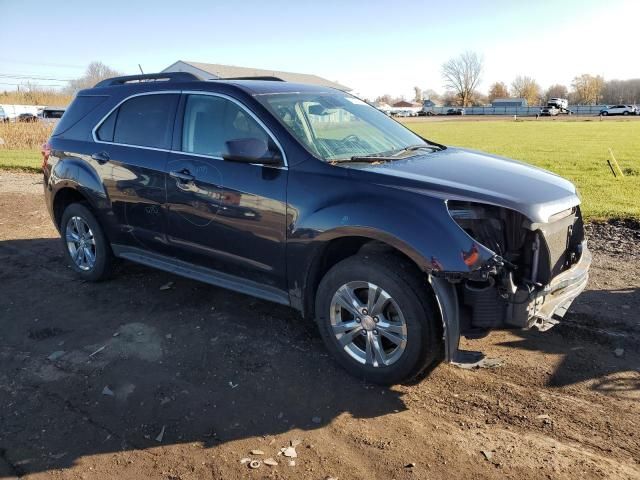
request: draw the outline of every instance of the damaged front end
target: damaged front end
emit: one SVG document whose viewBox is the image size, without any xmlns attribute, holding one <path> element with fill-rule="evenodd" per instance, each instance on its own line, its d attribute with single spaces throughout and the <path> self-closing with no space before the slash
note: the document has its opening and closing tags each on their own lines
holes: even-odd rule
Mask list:
<svg viewBox="0 0 640 480">
<path fill-rule="evenodd" d="M 542 330 L 550 328 L 563 316 L 571 303 L 586 286 L 591 256 L 587 249 L 579 206 L 566 209 L 551 216 L 547 223 L 533 223 L 519 212 L 498 206 L 460 201 L 447 201 L 451 218 L 472 238 L 470 251 L 461 252 L 464 263 L 474 268 L 467 272 L 432 271 L 434 289 L 438 297 L 455 295 L 456 312 L 446 311 L 440 299 L 443 317 L 447 314 L 457 316 L 458 334 L 477 339 L 493 329 L 508 328 L 530 328 L 534 326 Z M 473 265 L 475 242 L 495 253 L 489 260 L 477 265 Z M 455 351 L 452 343 L 447 349 L 450 361 Z"/>
</svg>

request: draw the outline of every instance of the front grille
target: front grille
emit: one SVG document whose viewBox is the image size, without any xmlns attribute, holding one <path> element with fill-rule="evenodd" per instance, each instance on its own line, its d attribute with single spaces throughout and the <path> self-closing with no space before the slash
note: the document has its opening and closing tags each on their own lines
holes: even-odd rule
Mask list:
<svg viewBox="0 0 640 480">
<path fill-rule="evenodd" d="M 578 206 L 567 215 L 559 219 L 555 216 L 555 220 L 547 224 L 540 228 L 541 238 L 541 247 L 539 263 L 539 276 L 538 281 L 546 284 L 553 278 L 573 265 L 579 258 L 581 245 L 584 235 L 580 211 Z"/>
</svg>

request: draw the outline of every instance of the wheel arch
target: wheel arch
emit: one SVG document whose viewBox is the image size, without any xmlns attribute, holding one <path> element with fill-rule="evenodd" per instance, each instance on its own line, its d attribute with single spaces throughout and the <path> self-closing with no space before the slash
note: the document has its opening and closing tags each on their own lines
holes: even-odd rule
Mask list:
<svg viewBox="0 0 640 480">
<path fill-rule="evenodd" d="M 344 232 L 341 234 L 336 232 L 324 239 L 316 249 L 306 271 L 306 276 L 302 281 L 302 302 L 300 309 L 305 318 L 315 318 L 315 293 L 320 282 L 326 273 L 335 265 L 341 261 L 357 254 L 369 253 L 374 254 L 393 254 L 400 260 L 410 265 L 417 274 L 424 275 L 426 291 L 431 289 L 427 279 L 427 271 L 419 254 L 408 245 L 394 237 L 383 232 L 371 231 L 367 229 L 356 231 L 350 229 L 348 233 Z"/>
</svg>

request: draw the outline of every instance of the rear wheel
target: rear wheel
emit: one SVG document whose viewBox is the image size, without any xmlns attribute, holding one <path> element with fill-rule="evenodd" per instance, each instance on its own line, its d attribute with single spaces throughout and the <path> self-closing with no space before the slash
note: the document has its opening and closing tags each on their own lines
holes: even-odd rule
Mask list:
<svg viewBox="0 0 640 480">
<path fill-rule="evenodd" d="M 84 205 L 80 203 L 73 203 L 66 208 L 62 216 L 61 225 L 62 241 L 67 259 L 76 273 L 84 279 L 90 281 L 101 281 L 110 275 L 113 263 L 113 255 L 109 244 L 100 225 L 92 212 Z"/>
<path fill-rule="evenodd" d="M 316 298 L 316 313 L 320 331 L 327 347 L 339 364 L 352 374 L 371 382 L 382 384 L 394 384 L 416 376 L 440 357 L 441 347 L 441 337 L 438 318 L 426 283 L 412 265 L 394 256 L 371 257 L 359 255 L 347 259 L 334 266 L 321 281 Z"/>
</svg>

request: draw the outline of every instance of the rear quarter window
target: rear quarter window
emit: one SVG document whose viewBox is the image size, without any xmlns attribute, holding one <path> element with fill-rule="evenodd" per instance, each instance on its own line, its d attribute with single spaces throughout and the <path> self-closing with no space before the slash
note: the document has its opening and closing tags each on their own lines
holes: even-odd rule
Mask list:
<svg viewBox="0 0 640 480">
<path fill-rule="evenodd" d="M 106 100 L 109 96 L 77 96 L 63 114 L 54 131 L 52 136 L 56 136 L 62 134 L 76 124 Z"/>
</svg>

